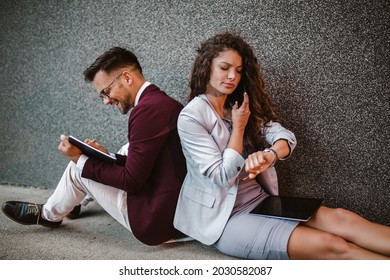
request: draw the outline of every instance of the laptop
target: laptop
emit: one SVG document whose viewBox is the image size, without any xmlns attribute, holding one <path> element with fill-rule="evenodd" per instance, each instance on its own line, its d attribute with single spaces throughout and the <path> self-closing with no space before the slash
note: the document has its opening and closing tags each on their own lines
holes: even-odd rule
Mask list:
<svg viewBox="0 0 390 280">
<path fill-rule="evenodd" d="M 321 205 L 324 199 L 310 198 L 304 198 L 284 196 L 269 196 L 261 202 L 257 207 L 253 209 L 250 213 L 267 217 L 285 219 L 299 221 L 308 221 L 310 218 Z"/>
</svg>

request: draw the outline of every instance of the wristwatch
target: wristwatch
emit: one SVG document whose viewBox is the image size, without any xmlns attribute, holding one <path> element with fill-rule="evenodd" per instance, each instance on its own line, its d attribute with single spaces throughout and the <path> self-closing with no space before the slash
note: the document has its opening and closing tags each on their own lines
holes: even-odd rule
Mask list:
<svg viewBox="0 0 390 280">
<path fill-rule="evenodd" d="M 264 152 L 270 152 L 274 154 L 275 155 L 275 159 L 274 160 L 269 167 L 270 168 L 274 166 L 277 160 L 279 160 L 279 158 L 275 150 L 271 148 L 267 148 L 262 151 Z"/>
</svg>

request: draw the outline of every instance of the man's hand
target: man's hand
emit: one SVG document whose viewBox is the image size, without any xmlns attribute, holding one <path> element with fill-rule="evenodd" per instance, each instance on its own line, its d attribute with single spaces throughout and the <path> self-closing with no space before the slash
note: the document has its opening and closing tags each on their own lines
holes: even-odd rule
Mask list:
<svg viewBox="0 0 390 280">
<path fill-rule="evenodd" d="M 97 142 L 96 141 L 96 140 L 87 139 L 86 138 L 84 142 L 89 145 L 95 148 L 96 149 L 97 149 L 104 153 L 109 154 L 110 154 L 106 149 Z"/>
<path fill-rule="evenodd" d="M 82 153 L 80 149 L 70 143 L 67 136 L 63 135 L 61 135 L 60 138 L 61 141 L 58 147 L 58 149 L 64 156 L 68 158 L 75 163 L 77 163 L 78 160 Z"/>
</svg>

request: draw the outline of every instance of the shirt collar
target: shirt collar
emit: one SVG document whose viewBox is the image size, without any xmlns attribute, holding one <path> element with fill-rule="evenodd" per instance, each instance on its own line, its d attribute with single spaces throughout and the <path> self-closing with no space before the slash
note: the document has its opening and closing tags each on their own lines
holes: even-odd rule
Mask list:
<svg viewBox="0 0 390 280">
<path fill-rule="evenodd" d="M 147 86 L 151 85 L 151 83 L 147 81 L 141 86 L 141 87 L 137 93 L 134 104 L 134 108 L 137 105 L 142 94 L 146 87 L 149 87 Z"/>
</svg>

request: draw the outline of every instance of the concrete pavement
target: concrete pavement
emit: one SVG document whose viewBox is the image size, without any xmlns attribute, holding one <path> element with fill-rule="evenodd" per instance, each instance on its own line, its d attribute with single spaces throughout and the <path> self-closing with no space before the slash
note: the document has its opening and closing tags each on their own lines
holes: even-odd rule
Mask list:
<svg viewBox="0 0 390 280">
<path fill-rule="evenodd" d="M 80 218 L 75 220 L 65 219 L 60 228 L 52 229 L 34 225 L 29 226 L 21 225 L 12 221 L 0 211 L 0 260 L 100 260 L 104 259 L 113 260 L 124 260 L 128 259 L 137 260 L 170 260 L 174 259 L 187 260 L 223 260 L 234 259 L 196 241 L 166 244 L 158 246 L 148 246 L 141 243 L 129 232 L 104 211 L 95 201 L 82 208 Z M 24 187 L 9 185 L 0 185 L 0 203 L 10 200 L 15 200 L 44 203 L 52 193 L 53 189 L 46 189 L 30 187 Z"/>
</svg>

